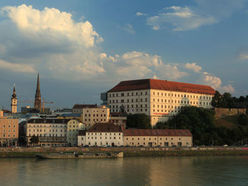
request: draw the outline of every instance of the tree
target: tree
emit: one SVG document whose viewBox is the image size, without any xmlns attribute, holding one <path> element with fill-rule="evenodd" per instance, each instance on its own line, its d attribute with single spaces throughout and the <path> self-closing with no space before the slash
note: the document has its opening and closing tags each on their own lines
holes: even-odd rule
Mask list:
<svg viewBox="0 0 248 186">
<path fill-rule="evenodd" d="M 238 123 L 241 125 L 248 125 L 248 116 L 245 114 L 240 114 L 238 117 Z"/>
<path fill-rule="evenodd" d="M 129 114 L 127 117 L 127 128 L 132 128 L 147 129 L 151 128 L 150 121 L 150 117 L 145 114 Z"/>
<path fill-rule="evenodd" d="M 177 129 L 189 129 L 191 132 L 193 136 L 194 142 L 196 145 L 208 145 L 212 144 L 212 138 L 210 138 L 212 132 L 215 126 L 214 125 L 214 111 L 207 109 L 190 106 L 188 107 L 189 106 L 185 107 L 182 107 L 180 112 L 175 116 L 172 118 L 168 120 L 167 124 L 168 128 Z"/>
<path fill-rule="evenodd" d="M 30 139 L 31 144 L 38 144 L 39 143 L 39 139 L 38 136 L 33 135 Z"/>
<path fill-rule="evenodd" d="M 222 96 L 217 90 L 213 98 L 212 99 L 211 105 L 214 107 L 220 107 L 221 103 Z"/>
</svg>

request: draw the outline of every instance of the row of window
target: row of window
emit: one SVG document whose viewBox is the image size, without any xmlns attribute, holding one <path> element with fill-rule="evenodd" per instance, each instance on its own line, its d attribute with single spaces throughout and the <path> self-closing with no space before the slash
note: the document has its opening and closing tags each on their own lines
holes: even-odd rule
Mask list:
<svg viewBox="0 0 248 186">
<path fill-rule="evenodd" d="M 154 91 L 153 93 L 153 96 L 167 96 L 168 94 L 168 97 L 174 97 L 172 96 L 176 97 L 187 98 L 202 99 L 211 100 L 211 96 L 205 96 L 207 95 L 203 96 L 193 95 L 191 93 L 190 95 L 183 93 L 173 93 L 175 94 L 171 93 L 165 93 L 157 92 L 157 95 Z"/>
<path fill-rule="evenodd" d="M 130 103 L 137 102 L 144 102 L 142 101 L 146 102 L 149 100 L 147 98 L 143 99 L 142 98 L 140 99 L 129 99 L 131 100 L 127 99 L 126 101 L 123 99 L 120 100 L 120 103 L 127 103 L 132 102 Z M 118 103 L 118 99 L 116 100 L 109 100 L 109 104 L 114 103 Z"/>
<path fill-rule="evenodd" d="M 121 133 L 110 132 L 106 133 L 93 133 L 89 132 L 87 133 L 89 136 L 94 135 L 105 135 L 103 134 L 108 135 L 106 134 L 113 135 L 121 135 Z"/>
<path fill-rule="evenodd" d="M 111 97 L 117 97 L 122 96 L 120 97 L 129 96 L 138 96 L 147 95 L 148 94 L 146 90 L 145 92 L 132 92 L 128 93 L 130 92 L 124 93 L 125 92 L 121 93 L 109 93 L 108 96 Z"/>
<path fill-rule="evenodd" d="M 92 114 L 93 117 L 98 117 L 98 116 L 102 117 L 106 117 L 106 114 L 100 114 L 102 115 L 98 114 L 100 115 L 96 114 Z M 91 117 L 91 114 L 87 114 L 89 115 L 85 114 L 85 117 Z"/>
<path fill-rule="evenodd" d="M 149 143 L 151 142 L 147 143 L 143 142 L 145 143 L 139 143 L 138 141 L 137 145 L 139 146 L 143 146 L 142 145 L 146 146 L 149 145 L 150 146 L 155 145 L 156 147 L 156 145 L 168 147 L 169 146 L 169 142 L 164 142 L 164 144 L 162 143 L 158 143 L 158 145 L 155 141 L 155 143 Z M 129 145 L 132 146 L 136 145 L 134 142 L 130 142 Z M 182 146 L 182 142 L 178 142 L 177 145 L 178 146 Z M 176 143 L 175 145 L 172 141 L 170 144 L 172 146 L 176 145 Z M 189 145 L 187 141 L 186 145 Z"/>
<path fill-rule="evenodd" d="M 45 127 L 58 128 L 66 128 L 66 125 L 49 125 L 45 124 L 47 125 L 28 125 L 28 127 L 35 127 L 33 128 L 40 127 Z"/>
<path fill-rule="evenodd" d="M 5 134 L 2 135 L 3 139 L 5 137 L 16 137 L 14 133 L 13 135 L 9 134 L 7 135 Z"/>
<path fill-rule="evenodd" d="M 106 121 L 106 119 L 91 119 L 93 120 L 84 118 L 84 121 L 87 122 L 87 121 L 91 122 L 91 121 L 95 122 L 102 121 Z"/>
<path fill-rule="evenodd" d="M 37 130 L 33 129 L 34 130 L 29 129 L 29 132 L 33 131 L 33 132 L 37 131 L 38 132 L 42 132 L 42 129 L 35 129 Z M 51 130 L 50 128 L 49 132 L 57 132 L 60 130 L 56 129 L 53 129 Z M 62 131 L 66 132 L 66 130 L 61 129 L 60 132 L 64 132 Z M 44 132 L 46 132 L 46 129 L 44 129 Z"/>
<path fill-rule="evenodd" d="M 157 138 L 152 138 L 154 139 L 148 138 L 148 140 L 157 140 Z M 143 140 L 142 139 L 141 137 L 140 139 L 138 136 L 137 140 Z M 135 140 L 137 139 L 133 138 L 131 139 L 131 137 L 130 140 L 131 140 Z M 124 138 L 127 140 L 129 140 L 130 139 L 129 138 Z M 162 140 L 162 138 L 158 138 L 158 140 Z M 171 140 L 175 139 L 174 138 L 170 138 L 170 141 Z M 169 138 L 165 138 L 165 140 L 168 140 Z M 178 138 L 178 140 L 181 140 L 181 138 Z M 146 140 L 146 138 L 143 138 L 143 139 L 144 140 Z"/>
<path fill-rule="evenodd" d="M 65 137 L 65 135 L 63 134 L 57 135 L 59 134 L 45 134 L 37 133 L 36 134 L 28 135 L 31 136 L 35 135 L 33 136 L 47 137 Z"/>
<path fill-rule="evenodd" d="M 11 130 L 12 129 L 4 130 L 6 129 L 0 131 L 4 133 L 7 131 L 10 132 L 15 132 L 15 129 Z"/>
<path fill-rule="evenodd" d="M 12 127 L 15 128 L 16 126 L 16 124 L 11 125 L 13 126 L 9 125 L 2 125 L 3 128 L 7 128 L 5 127 L 12 128 Z M 1 127 L 1 126 L 0 125 L 0 127 Z"/>
<path fill-rule="evenodd" d="M 100 141 L 102 139 L 108 139 L 108 137 L 102 138 L 103 137 L 99 137 Z M 99 138 L 97 137 L 91 137 L 91 139 L 93 139 L 97 140 Z M 116 137 L 113 137 L 113 139 L 116 139 Z M 112 139 L 110 136 L 109 139 Z M 90 139 L 90 137 L 87 138 Z M 121 139 L 121 137 L 118 138 Z"/>
<path fill-rule="evenodd" d="M 107 110 L 105 109 L 89 109 L 91 110 L 86 110 L 87 114 L 89 111 L 94 112 L 98 112 L 96 113 L 101 112 L 105 112 Z M 84 110 L 83 109 L 83 111 L 84 111 Z"/>
<path fill-rule="evenodd" d="M 174 97 L 172 96 L 177 97 L 182 97 L 189 98 L 202 99 L 211 100 L 211 96 L 203 95 L 205 96 L 194 95 L 190 94 L 190 95 L 183 93 L 171 93 L 157 92 L 153 92 L 152 95 L 155 96 L 163 96 Z M 116 97 L 133 96 L 139 96 L 148 95 L 148 92 L 146 91 L 144 92 L 130 92 L 114 93 L 109 93 L 108 95 L 109 99 L 111 97 Z"/>
</svg>

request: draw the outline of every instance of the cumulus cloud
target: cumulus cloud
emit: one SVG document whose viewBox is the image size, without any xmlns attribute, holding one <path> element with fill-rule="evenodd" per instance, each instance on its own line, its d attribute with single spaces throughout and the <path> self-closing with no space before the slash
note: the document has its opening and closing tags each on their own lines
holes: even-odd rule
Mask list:
<svg viewBox="0 0 248 186">
<path fill-rule="evenodd" d="M 189 69 L 194 71 L 195 72 L 200 72 L 202 69 L 203 68 L 195 63 L 186 63 L 185 66 L 186 69 Z"/>
<path fill-rule="evenodd" d="M 219 89 L 234 91 L 231 85 L 223 85 L 221 79 L 209 73 L 202 71 L 202 67 L 195 63 L 170 63 L 163 61 L 159 55 L 151 54 L 140 51 L 132 51 L 110 55 L 104 52 L 99 45 L 99 41 L 103 41 L 100 35 L 93 29 L 93 25 L 88 21 L 75 21 L 70 13 L 62 12 L 57 9 L 51 8 L 45 8 L 42 10 L 34 9 L 32 6 L 23 5 L 16 7 L 6 7 L 2 9 L 5 16 L 5 20 L 0 22 L 0 60 L 0 69 L 11 71 L 26 73 L 33 73 L 37 71 L 41 72 L 46 77 L 57 79 L 77 81 L 86 81 L 88 80 L 97 82 L 110 81 L 118 81 L 126 79 L 154 78 L 181 81 L 188 79 L 194 83 L 202 83 L 207 84 Z M 193 13 L 188 10 L 182 10 L 177 7 L 173 7 L 172 10 L 178 12 L 172 16 L 184 17 L 183 18 L 191 17 Z"/>
<path fill-rule="evenodd" d="M 46 37 L 58 39 L 57 37 L 63 37 L 74 42 L 87 47 L 93 47 L 96 41 L 102 41 L 102 39 L 97 32 L 94 31 L 92 24 L 88 21 L 80 22 L 76 22 L 72 19 L 72 15 L 70 13 L 64 12 L 54 8 L 45 8 L 41 11 L 30 6 L 24 4 L 17 7 L 11 6 L 6 7 L 2 8 L 2 12 L 8 16 L 12 22 L 14 22 L 20 31 L 23 31 L 23 33 L 27 34 L 31 37 L 38 37 L 41 35 L 46 34 Z"/>
<path fill-rule="evenodd" d="M 192 6 L 174 6 L 166 7 L 159 12 L 158 14 L 151 16 L 147 18 L 147 24 L 152 27 L 153 30 L 158 30 L 162 28 L 168 28 L 174 31 L 184 31 L 196 29 L 202 26 L 214 24 L 219 22 L 223 19 L 232 15 L 236 11 L 240 10 L 244 7 L 245 1 L 243 0 L 224 0 L 226 1 L 220 0 L 195 0 L 195 4 Z"/>
</svg>

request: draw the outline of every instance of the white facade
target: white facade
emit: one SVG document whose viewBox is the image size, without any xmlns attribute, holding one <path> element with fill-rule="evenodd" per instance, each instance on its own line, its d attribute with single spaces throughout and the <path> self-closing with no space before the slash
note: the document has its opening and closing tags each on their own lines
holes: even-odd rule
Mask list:
<svg viewBox="0 0 248 186">
<path fill-rule="evenodd" d="M 67 124 L 68 120 L 60 119 L 32 119 L 27 122 L 26 127 L 26 132 L 27 140 L 28 144 L 31 144 L 31 139 L 34 135 L 35 136 L 39 138 L 39 142 L 38 145 L 45 146 L 64 146 L 66 143 L 67 128 Z"/>
<path fill-rule="evenodd" d="M 108 104 L 110 108 L 110 112 L 120 112 L 122 106 L 128 114 L 132 114 L 143 113 L 151 117 L 151 125 L 154 126 L 157 122 L 162 121 L 166 121 L 169 117 L 174 115 L 179 112 L 181 107 L 186 106 L 193 106 L 207 108 L 211 108 L 211 102 L 214 94 L 210 94 L 187 92 L 173 91 L 167 90 L 147 89 L 142 90 L 134 90 L 124 91 L 126 90 L 118 91 L 108 92 Z"/>
<path fill-rule="evenodd" d="M 123 146 L 123 133 L 121 132 L 86 132 L 85 141 L 86 142 L 85 145 L 92 146 L 101 146 L 105 147 L 110 146 Z"/>
<path fill-rule="evenodd" d="M 192 137 L 186 136 L 124 136 L 124 146 L 128 146 L 139 147 L 141 146 L 146 147 L 192 147 Z"/>
<path fill-rule="evenodd" d="M 90 129 L 81 135 L 78 136 L 78 145 L 81 146 L 99 146 L 103 147 L 112 146 L 123 146 L 123 134 L 122 127 L 118 125 L 116 125 L 112 123 L 98 123 L 94 125 L 90 128 Z"/>
</svg>

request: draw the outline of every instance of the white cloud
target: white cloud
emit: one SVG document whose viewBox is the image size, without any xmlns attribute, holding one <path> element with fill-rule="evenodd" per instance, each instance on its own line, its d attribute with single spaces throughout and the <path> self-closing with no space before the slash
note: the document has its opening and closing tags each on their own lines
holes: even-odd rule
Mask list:
<svg viewBox="0 0 248 186">
<path fill-rule="evenodd" d="M 147 14 L 140 12 L 136 12 L 136 16 L 145 16 Z"/>
<path fill-rule="evenodd" d="M 210 74 L 207 72 L 203 72 L 203 81 L 207 84 L 211 86 L 216 89 L 220 87 L 222 83 L 221 79 L 220 78 Z"/>
<path fill-rule="evenodd" d="M 33 67 L 32 65 L 22 64 L 16 64 L 5 61 L 0 59 L 0 70 L 5 70 L 14 72 L 29 73 L 35 73 L 36 71 Z"/>
<path fill-rule="evenodd" d="M 186 63 L 185 66 L 185 68 L 191 70 L 195 72 L 200 72 L 202 69 L 203 68 L 195 63 Z"/>
<path fill-rule="evenodd" d="M 235 90 L 232 85 L 229 84 L 229 85 L 224 86 L 220 88 L 221 93 L 222 92 L 226 92 L 233 93 L 235 92 Z"/>
<path fill-rule="evenodd" d="M 164 9 L 165 12 L 163 12 L 155 16 L 149 17 L 147 20 L 147 24 L 151 26 L 154 30 L 158 30 L 162 27 L 167 27 L 171 25 L 172 25 L 172 29 L 175 31 L 182 31 L 195 29 L 201 26 L 216 23 L 216 19 L 212 16 L 204 16 L 197 12 L 195 12 L 188 7 L 183 7 L 174 6 Z"/>
<path fill-rule="evenodd" d="M 93 47 L 96 41 L 102 41 L 102 39 L 97 32 L 95 32 L 92 25 L 89 21 L 81 22 L 74 22 L 70 13 L 65 12 L 61 12 L 60 10 L 53 8 L 45 8 L 41 11 L 30 6 L 24 4 L 17 7 L 11 6 L 5 7 L 1 10 L 4 13 L 17 25 L 18 29 L 22 31 L 32 37 L 38 37 L 41 35 L 46 34 L 46 37 L 55 38 L 59 37 L 63 37 L 86 47 Z"/>
<path fill-rule="evenodd" d="M 11 71 L 26 73 L 33 73 L 37 71 L 41 72 L 46 77 L 57 79 L 77 81 L 94 81 L 100 83 L 104 81 L 118 81 L 126 79 L 154 78 L 181 81 L 189 80 L 188 82 L 202 83 L 210 85 L 217 89 L 232 90 L 231 85 L 223 85 L 220 78 L 208 73 L 202 71 L 202 67 L 195 63 L 170 63 L 163 61 L 159 55 L 155 55 L 140 51 L 133 51 L 110 55 L 104 52 L 99 45 L 97 40 L 103 40 L 95 30 L 90 22 L 86 21 L 77 22 L 73 20 L 71 14 L 66 12 L 62 12 L 53 8 L 46 8 L 42 10 L 35 9 L 31 6 L 22 5 L 17 7 L 7 7 L 2 9 L 7 18 L 3 21 L 0 21 L 0 59 L 6 59 L 0 61 L 0 69 Z M 183 10 L 178 7 L 172 7 L 169 9 L 177 12 L 174 16 L 186 18 L 193 16 L 193 12 L 188 9 Z M 25 60 L 25 64 L 21 63 Z"/>
<path fill-rule="evenodd" d="M 131 34 L 135 34 L 135 31 L 132 25 L 131 24 L 127 24 L 122 27 L 121 28 L 125 31 Z"/>
<path fill-rule="evenodd" d="M 202 26 L 209 25 L 217 23 L 226 18 L 230 16 L 235 12 L 243 8 L 246 0 L 234 0 L 236 1 L 230 0 L 195 0 L 194 5 L 190 6 L 174 6 L 166 7 L 160 11 L 160 13 L 154 15 L 147 18 L 147 24 L 153 28 L 151 29 L 158 30 L 164 28 L 168 29 L 172 29 L 174 31 L 184 31 L 196 29 Z"/>
</svg>

